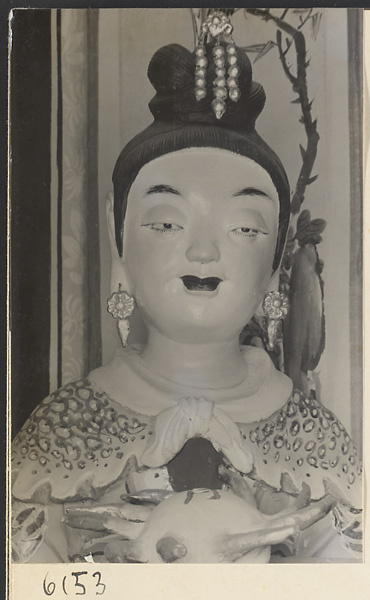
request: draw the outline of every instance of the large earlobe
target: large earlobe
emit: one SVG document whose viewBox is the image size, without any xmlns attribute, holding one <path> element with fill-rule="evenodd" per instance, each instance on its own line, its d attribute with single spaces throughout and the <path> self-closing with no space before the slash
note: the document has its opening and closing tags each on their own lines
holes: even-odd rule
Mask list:
<svg viewBox="0 0 370 600">
<path fill-rule="evenodd" d="M 118 291 L 119 285 L 121 283 L 121 289 L 132 295 L 132 292 L 127 272 L 126 270 L 124 257 L 120 257 L 118 251 L 115 238 L 114 213 L 114 197 L 113 192 L 108 192 L 106 199 L 106 214 L 111 256 L 111 268 L 110 287 L 111 293 Z"/>
<path fill-rule="evenodd" d="M 280 266 L 273 274 L 265 291 L 265 295 L 266 294 L 271 291 L 279 291 Z M 260 303 L 257 308 L 255 312 L 255 316 L 260 317 L 264 316 L 264 312 L 262 307 L 263 299 L 264 298 L 262 298 Z"/>
<path fill-rule="evenodd" d="M 288 229 L 284 244 L 283 250 L 281 256 L 279 265 L 277 269 L 273 273 L 269 283 L 266 288 L 265 293 L 266 294 L 271 291 L 279 291 L 280 283 L 281 266 L 284 255 L 287 242 L 288 234 L 289 229 L 291 221 L 291 216 L 290 216 Z M 260 317 L 265 316 L 262 306 L 264 297 L 262 298 L 260 303 L 257 308 L 255 312 L 255 316 Z"/>
</svg>

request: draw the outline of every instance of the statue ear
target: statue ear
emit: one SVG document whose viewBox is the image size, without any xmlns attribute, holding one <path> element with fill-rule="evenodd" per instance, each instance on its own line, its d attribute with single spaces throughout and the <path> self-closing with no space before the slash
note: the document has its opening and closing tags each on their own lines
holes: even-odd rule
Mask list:
<svg viewBox="0 0 370 600">
<path fill-rule="evenodd" d="M 280 266 L 273 274 L 266 288 L 265 293 L 266 294 L 271 291 L 279 291 Z M 263 298 L 262 298 L 260 303 L 257 308 L 254 314 L 259 317 L 264 316 L 264 312 L 262 308 Z"/>
<path fill-rule="evenodd" d="M 113 192 L 108 192 L 106 199 L 106 214 L 110 247 L 111 255 L 111 274 L 110 283 L 111 293 L 117 292 L 120 283 L 123 291 L 125 291 L 131 294 L 131 289 L 127 272 L 125 266 L 124 256 L 120 257 L 117 248 L 115 236 L 114 213 L 114 197 Z"/>
</svg>

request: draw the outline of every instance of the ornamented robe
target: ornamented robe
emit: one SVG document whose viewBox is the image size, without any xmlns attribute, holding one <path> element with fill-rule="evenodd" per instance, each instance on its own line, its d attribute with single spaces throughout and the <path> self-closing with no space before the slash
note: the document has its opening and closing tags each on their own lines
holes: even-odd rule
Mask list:
<svg viewBox="0 0 370 600">
<path fill-rule="evenodd" d="M 123 495 L 149 490 L 183 491 L 198 488 L 221 489 L 224 483 L 219 476 L 220 465 L 239 473 L 251 484 L 260 512 L 267 514 L 276 513 L 295 503 L 302 492 L 314 501 L 329 493 L 338 500 L 332 513 L 296 537 L 295 541 L 275 549 L 275 556 L 290 556 L 300 561 L 317 557 L 323 560 L 361 560 L 362 468 L 349 435 L 334 414 L 320 403 L 298 391 L 289 392 L 283 404 L 267 418 L 252 421 L 240 419 L 242 398 L 229 403 L 215 402 L 201 396 L 175 396 L 170 404 L 155 414 L 146 414 L 113 399 L 97 383 L 96 371 L 88 378 L 66 385 L 41 402 L 15 439 L 12 452 L 13 484 L 12 490 L 13 560 L 21 562 L 56 562 L 83 561 L 87 555 L 94 560 L 103 560 L 104 541 L 96 532 L 72 529 L 63 523 L 64 508 L 80 503 L 91 505 L 120 502 Z M 259 393 L 271 394 L 275 388 L 275 371 L 272 365 Z M 256 349 L 258 360 L 266 361 L 263 351 Z M 247 399 L 244 404 L 247 415 Z"/>
</svg>

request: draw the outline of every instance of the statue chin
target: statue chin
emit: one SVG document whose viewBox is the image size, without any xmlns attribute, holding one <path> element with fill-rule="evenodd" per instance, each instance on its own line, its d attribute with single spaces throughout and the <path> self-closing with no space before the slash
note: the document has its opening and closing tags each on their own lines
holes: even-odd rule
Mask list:
<svg viewBox="0 0 370 600">
<path fill-rule="evenodd" d="M 240 534 L 263 529 L 266 525 L 263 515 L 255 508 L 229 490 L 195 489 L 174 494 L 160 503 L 153 511 L 140 535 L 132 544 L 131 549 L 147 563 L 223 563 L 237 562 L 250 563 L 268 563 L 270 558 L 270 546 L 252 549 L 244 548 L 239 542 Z"/>
</svg>

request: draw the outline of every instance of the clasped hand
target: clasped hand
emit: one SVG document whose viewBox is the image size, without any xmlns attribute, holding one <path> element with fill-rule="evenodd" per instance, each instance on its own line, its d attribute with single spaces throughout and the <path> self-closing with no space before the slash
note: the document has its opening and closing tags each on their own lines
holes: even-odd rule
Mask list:
<svg viewBox="0 0 370 600">
<path fill-rule="evenodd" d="M 264 514 L 258 510 L 252 489 L 243 476 L 220 465 L 220 475 L 227 485 L 227 489 L 217 490 L 198 489 L 185 492 L 175 492 L 160 490 L 145 490 L 138 493 L 121 496 L 122 503 L 87 507 L 82 505 L 66 508 L 64 521 L 69 527 L 95 531 L 99 537 L 86 543 L 85 547 L 86 555 L 92 552 L 97 545 L 103 546 L 105 557 L 109 562 L 163 562 L 167 563 L 180 562 L 268 562 L 270 557 L 270 546 L 283 542 L 325 517 L 336 504 L 335 498 L 328 494 L 320 500 L 310 503 L 310 494 L 307 485 L 288 507 L 273 515 Z"/>
</svg>

